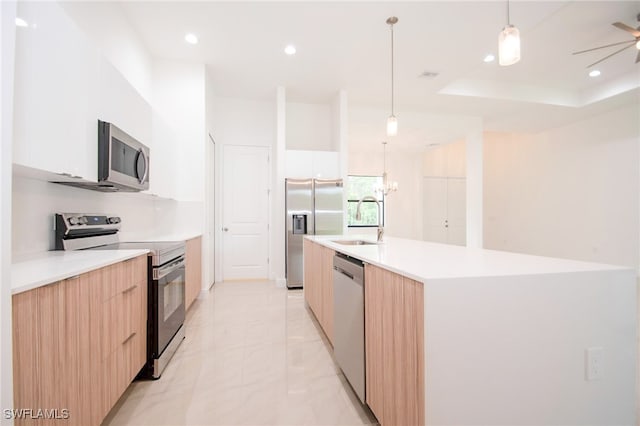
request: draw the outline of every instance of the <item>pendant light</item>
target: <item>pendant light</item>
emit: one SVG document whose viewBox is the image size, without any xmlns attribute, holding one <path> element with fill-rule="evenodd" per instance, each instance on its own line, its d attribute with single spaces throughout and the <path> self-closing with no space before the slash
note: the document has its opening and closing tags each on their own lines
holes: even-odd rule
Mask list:
<svg viewBox="0 0 640 426">
<path fill-rule="evenodd" d="M 376 191 L 384 194 L 384 196 L 388 195 L 390 192 L 394 192 L 398 190 L 398 183 L 394 181 L 388 181 L 388 175 L 386 169 L 386 146 L 387 142 L 383 140 L 383 173 L 382 177 L 383 177 L 382 187 L 376 188 Z"/>
<path fill-rule="evenodd" d="M 511 25 L 510 20 L 509 0 L 507 0 L 507 24 L 499 34 L 499 64 L 502 66 L 508 66 L 517 63 L 520 59 L 520 38 L 519 31 L 515 26 Z"/>
<path fill-rule="evenodd" d="M 398 131 L 398 123 L 397 119 L 394 114 L 394 46 L 393 29 L 393 25 L 398 22 L 398 18 L 394 16 L 387 18 L 386 23 L 390 26 L 391 36 L 391 114 L 387 120 L 387 127 L 386 125 L 387 136 L 396 136 Z"/>
</svg>

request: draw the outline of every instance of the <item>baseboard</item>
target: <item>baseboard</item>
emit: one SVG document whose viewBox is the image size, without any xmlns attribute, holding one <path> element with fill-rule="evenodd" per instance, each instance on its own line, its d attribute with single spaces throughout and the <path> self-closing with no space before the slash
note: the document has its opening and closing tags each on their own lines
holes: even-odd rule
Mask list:
<svg viewBox="0 0 640 426">
<path fill-rule="evenodd" d="M 278 278 L 274 281 L 276 281 L 276 287 L 281 288 L 287 287 L 286 286 L 286 279 L 284 278 Z"/>
</svg>

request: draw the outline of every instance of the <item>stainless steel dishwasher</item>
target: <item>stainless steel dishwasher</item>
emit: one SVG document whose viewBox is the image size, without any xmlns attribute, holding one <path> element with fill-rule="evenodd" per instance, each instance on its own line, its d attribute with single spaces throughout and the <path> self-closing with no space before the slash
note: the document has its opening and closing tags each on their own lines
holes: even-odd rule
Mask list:
<svg viewBox="0 0 640 426">
<path fill-rule="evenodd" d="M 362 261 L 337 252 L 333 259 L 334 295 L 334 355 L 337 362 L 351 386 L 363 404 L 365 403 L 365 357 L 364 334 L 364 266 Z"/>
</svg>

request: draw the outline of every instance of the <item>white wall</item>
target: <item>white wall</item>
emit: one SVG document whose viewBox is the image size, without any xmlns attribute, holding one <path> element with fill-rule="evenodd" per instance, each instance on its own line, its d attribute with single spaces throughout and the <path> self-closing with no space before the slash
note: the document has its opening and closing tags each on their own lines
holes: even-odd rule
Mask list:
<svg viewBox="0 0 640 426">
<path fill-rule="evenodd" d="M 331 108 L 330 104 L 311 104 L 286 102 L 286 148 L 289 150 L 305 150 L 336 151 L 337 147 L 334 138 L 334 134 L 333 130 L 334 126 Z"/>
<path fill-rule="evenodd" d="M 340 176 L 345 183 L 348 177 L 349 159 L 349 143 L 348 134 L 349 130 L 348 99 L 348 93 L 344 90 L 340 90 L 336 95 L 332 104 L 333 124 L 333 138 L 337 145 L 337 149 L 340 161 Z M 347 229 L 348 219 L 346 213 L 343 218 L 343 233 L 347 234 Z M 343 190 L 343 205 L 346 211 L 347 197 L 347 192 Z"/>
<path fill-rule="evenodd" d="M 435 114 L 416 111 L 398 111 L 396 115 L 399 123 L 398 135 L 390 138 L 386 136 L 386 120 L 389 114 L 389 110 L 360 107 L 350 107 L 348 115 L 349 127 L 349 142 L 350 150 L 367 150 L 371 145 L 379 144 L 383 141 L 388 141 L 390 148 L 397 147 L 405 150 L 422 151 L 429 145 L 433 143 L 449 143 L 466 137 L 470 131 L 475 131 L 480 123 L 479 117 L 445 114 Z"/>
<path fill-rule="evenodd" d="M 4 1 L 0 5 L 1 54 L 0 73 L 2 80 L 0 91 L 1 112 L 0 167 L 0 349 L 0 408 L 13 408 L 12 348 L 11 283 L 11 229 L 12 219 L 11 215 L 12 155 L 13 125 L 13 91 L 15 32 L 16 2 Z M 13 424 L 12 419 L 6 419 L 2 417 L 1 424 Z"/>
<path fill-rule="evenodd" d="M 284 287 L 286 284 L 286 273 L 285 260 L 286 252 L 285 241 L 286 225 L 285 212 L 286 198 L 284 188 L 284 182 L 286 175 L 286 128 L 287 124 L 286 109 L 286 88 L 280 86 L 276 88 L 275 111 L 275 142 L 272 151 L 272 185 L 273 191 L 271 211 L 272 223 L 271 225 L 272 233 L 270 237 L 270 255 L 274 260 L 271 264 L 270 278 L 276 279 L 278 287 Z"/>
<path fill-rule="evenodd" d="M 639 169 L 638 164 L 640 139 L 639 110 L 638 105 L 632 105 L 583 121 L 535 135 L 485 133 L 484 211 L 485 248 L 487 248 L 632 266 L 637 269 L 639 263 Z"/>
<path fill-rule="evenodd" d="M 116 2 L 89 2 L 73 1 L 60 3 L 66 12 L 87 35 L 91 38 L 95 45 L 100 46 L 102 52 L 138 92 L 144 97 L 147 102 L 151 102 L 152 98 L 151 90 L 152 86 L 152 59 L 136 30 L 132 27 L 124 14 L 120 5 Z"/>
<path fill-rule="evenodd" d="M 275 138 L 275 122 L 276 118 L 275 107 L 276 102 L 216 97 L 213 110 L 216 142 L 227 145 L 273 146 Z"/>
<path fill-rule="evenodd" d="M 469 130 L 466 136 L 466 243 L 467 247 L 478 248 L 483 248 L 483 170 L 484 166 L 483 157 L 483 138 L 482 125 L 478 121 L 478 125 Z"/>
</svg>

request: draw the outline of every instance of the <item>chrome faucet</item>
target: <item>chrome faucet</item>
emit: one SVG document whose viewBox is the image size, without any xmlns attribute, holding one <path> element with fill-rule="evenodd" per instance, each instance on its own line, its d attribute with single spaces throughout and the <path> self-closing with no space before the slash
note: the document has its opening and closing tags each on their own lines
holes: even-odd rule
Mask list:
<svg viewBox="0 0 640 426">
<path fill-rule="evenodd" d="M 384 233 L 384 228 L 382 224 L 382 218 L 381 205 L 377 198 L 371 195 L 367 195 L 362 198 L 358 201 L 356 213 L 356 220 L 361 220 L 361 205 L 363 201 L 373 201 L 377 204 L 378 210 L 378 214 L 377 243 L 382 242 Z"/>
</svg>

